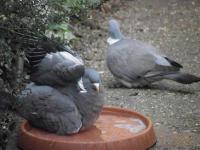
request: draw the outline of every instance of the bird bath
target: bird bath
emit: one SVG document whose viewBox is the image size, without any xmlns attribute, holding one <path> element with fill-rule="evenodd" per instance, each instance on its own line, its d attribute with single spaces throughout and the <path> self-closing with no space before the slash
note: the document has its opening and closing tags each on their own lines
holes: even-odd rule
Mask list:
<svg viewBox="0 0 200 150">
<path fill-rule="evenodd" d="M 87 130 L 83 131 L 78 134 L 65 136 L 61 136 L 53 134 L 34 128 L 29 125 L 27 121 L 24 121 L 21 125 L 21 129 L 20 131 L 18 145 L 24 150 L 42 150 L 46 149 L 51 150 L 110 150 L 144 150 L 152 146 L 156 141 L 155 133 L 154 132 L 152 122 L 147 118 L 139 113 L 133 111 L 129 111 L 129 110 L 110 107 L 104 107 L 99 118 L 96 122 L 94 126 Z"/>
</svg>

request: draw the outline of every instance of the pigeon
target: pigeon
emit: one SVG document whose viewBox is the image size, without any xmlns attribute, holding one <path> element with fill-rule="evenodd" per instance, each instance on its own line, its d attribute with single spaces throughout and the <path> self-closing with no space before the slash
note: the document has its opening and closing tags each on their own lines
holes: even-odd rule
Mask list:
<svg viewBox="0 0 200 150">
<path fill-rule="evenodd" d="M 107 40 L 109 44 L 106 56 L 106 60 L 108 68 L 117 81 L 127 88 L 133 88 L 149 86 L 151 83 L 165 79 L 172 80 L 184 84 L 190 84 L 194 82 L 200 82 L 200 77 L 195 76 L 188 73 L 181 72 L 182 65 L 162 54 L 154 47 L 141 41 L 129 38 L 124 36 L 120 31 L 120 27 L 119 22 L 113 19 L 109 21 L 109 28 L 108 28 L 110 36 Z"/>
<path fill-rule="evenodd" d="M 77 94 L 71 94 L 74 95 L 74 100 L 79 111 L 84 117 L 82 120 L 83 126 L 81 130 L 84 129 L 84 130 L 89 128 L 97 119 L 102 108 L 104 103 L 104 93 L 102 88 L 101 87 L 101 82 L 99 74 L 96 70 L 87 68 L 86 70 L 85 68 L 85 73 L 83 79 L 83 85 L 86 90 L 87 91 L 83 92 L 82 91 Z M 70 91 L 64 87 L 59 89 L 63 94 L 67 94 L 67 91 Z"/>
<path fill-rule="evenodd" d="M 46 85 L 38 85 L 34 83 L 29 83 L 19 96 L 15 99 L 9 96 L 1 94 L 0 105 L 0 110 L 10 109 L 17 112 L 21 116 L 27 120 L 32 126 L 46 131 L 54 134 L 63 135 L 74 134 L 87 129 L 91 127 L 97 119 L 102 109 L 103 105 L 103 93 L 99 87 L 101 83 L 100 78 L 98 74 L 95 70 L 91 69 L 86 70 L 83 77 L 83 84 L 87 92 L 81 92 L 77 88 L 76 82 L 73 81 L 64 87 L 58 86 L 60 87 L 56 88 Z M 3 95 L 6 99 L 10 100 L 4 100 Z"/>
<path fill-rule="evenodd" d="M 2 28 L 1 30 L 9 40 L 10 45 L 11 49 L 17 49 L 21 50 L 20 54 L 25 54 L 25 68 L 30 76 L 31 81 L 38 85 L 42 85 L 57 86 L 57 85 L 64 86 L 70 81 L 75 80 L 80 81 L 76 84 L 82 84 L 81 77 L 84 73 L 84 63 L 80 56 L 73 50 L 68 46 L 66 46 L 58 42 L 53 38 L 48 37 L 39 31 L 32 32 L 27 26 L 22 29 L 14 28 L 12 31 L 6 28 Z"/>
<path fill-rule="evenodd" d="M 46 85 L 53 86 L 57 85 L 64 86 L 70 81 L 75 80 L 81 80 L 81 78 L 80 78 L 84 73 L 84 63 L 80 56 L 76 53 L 68 48 L 58 44 L 54 41 L 50 39 L 46 39 L 41 41 L 33 48 L 29 48 L 26 52 L 26 56 L 30 65 L 30 77 L 31 81 L 39 85 Z"/>
</svg>

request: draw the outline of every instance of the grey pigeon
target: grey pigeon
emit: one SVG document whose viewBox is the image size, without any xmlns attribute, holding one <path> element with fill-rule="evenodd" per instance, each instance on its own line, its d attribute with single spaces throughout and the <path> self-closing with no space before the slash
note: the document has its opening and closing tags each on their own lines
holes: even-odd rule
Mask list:
<svg viewBox="0 0 200 150">
<path fill-rule="evenodd" d="M 103 102 L 104 96 L 103 90 L 101 88 L 101 82 L 99 74 L 93 69 L 87 69 L 89 68 L 85 69 L 85 73 L 83 79 L 83 85 L 86 90 L 85 92 L 82 91 L 77 94 L 71 94 L 74 95 L 74 100 L 77 107 L 81 115 L 84 116 L 82 119 L 83 126 L 82 129 L 86 129 L 90 127 L 96 120 L 98 117 L 101 110 L 103 106 Z M 64 94 L 67 94 L 68 89 L 67 89 L 68 87 L 58 89 Z"/>
<path fill-rule="evenodd" d="M 59 85 L 64 86 L 69 81 L 76 80 L 80 80 L 80 78 L 84 73 L 84 64 L 82 59 L 76 53 L 61 45 L 56 45 L 56 43 L 52 43 L 55 41 L 50 41 L 50 39 L 45 40 L 47 41 L 42 41 L 35 46 L 34 48 L 30 48 L 26 53 L 27 58 L 29 63 L 31 67 L 31 74 L 30 72 L 31 77 L 31 81 L 32 81 L 39 85 L 48 85 L 52 86 Z"/>
<path fill-rule="evenodd" d="M 200 78 L 190 74 L 179 71 L 183 66 L 172 60 L 166 56 L 158 52 L 156 48 L 152 46 L 141 41 L 125 37 L 120 31 L 120 24 L 114 19 L 109 21 L 109 30 L 110 36 L 107 41 L 109 45 L 107 53 L 107 65 L 110 71 L 116 79 L 118 81 L 124 86 L 129 88 L 136 87 L 140 87 L 147 86 L 154 82 L 164 79 L 172 80 L 184 84 L 189 84 L 200 81 Z"/>
<path fill-rule="evenodd" d="M 98 117 L 100 113 L 103 106 L 103 94 L 100 88 L 99 91 L 100 79 L 98 73 L 94 70 L 87 69 L 83 77 L 83 84 L 87 92 L 82 92 L 76 88 L 76 82 L 71 82 L 65 87 L 58 86 L 62 89 L 58 90 L 52 87 L 44 85 L 37 85 L 33 83 L 28 84 L 25 89 L 16 101 L 15 99 L 5 95 L 6 94 L 1 94 L 0 105 L 0 109 L 4 110 L 7 108 L 12 108 L 12 110 L 17 110 L 18 114 L 27 119 L 32 126 L 38 128 L 45 130 L 49 132 L 54 133 L 61 135 L 72 134 L 77 133 L 81 130 L 85 130 L 92 126 Z M 4 100 L 3 96 L 8 99 L 10 100 Z"/>
</svg>

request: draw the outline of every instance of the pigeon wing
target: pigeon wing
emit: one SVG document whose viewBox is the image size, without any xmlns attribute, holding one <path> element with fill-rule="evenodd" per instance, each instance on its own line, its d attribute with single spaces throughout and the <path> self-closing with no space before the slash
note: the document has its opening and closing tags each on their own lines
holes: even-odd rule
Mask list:
<svg viewBox="0 0 200 150">
<path fill-rule="evenodd" d="M 68 134 L 75 133 L 79 131 L 82 125 L 81 118 L 81 116 L 76 106 L 71 98 L 71 97 L 62 94 L 56 90 L 48 86 L 42 86 L 30 85 L 28 86 L 27 86 L 26 90 L 30 92 L 23 96 L 21 105 L 22 105 L 19 109 L 20 114 L 26 119 L 34 126 L 48 131 L 51 132 L 59 134 Z"/>
</svg>

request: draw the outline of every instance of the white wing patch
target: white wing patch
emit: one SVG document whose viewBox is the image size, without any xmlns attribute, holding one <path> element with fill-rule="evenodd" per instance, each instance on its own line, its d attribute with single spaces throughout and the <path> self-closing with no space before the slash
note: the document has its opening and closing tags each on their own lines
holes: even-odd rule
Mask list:
<svg viewBox="0 0 200 150">
<path fill-rule="evenodd" d="M 171 66 L 171 64 L 163 57 L 159 55 L 155 55 L 155 56 L 157 59 L 156 58 L 156 63 L 162 66 Z"/>
<path fill-rule="evenodd" d="M 83 64 L 82 60 L 79 59 L 75 57 L 71 54 L 67 52 L 59 52 L 63 57 L 76 63 L 77 64 Z"/>
<path fill-rule="evenodd" d="M 49 59 L 52 59 L 53 55 L 50 53 L 51 54 L 46 54 L 46 56 L 45 57 Z"/>
</svg>

